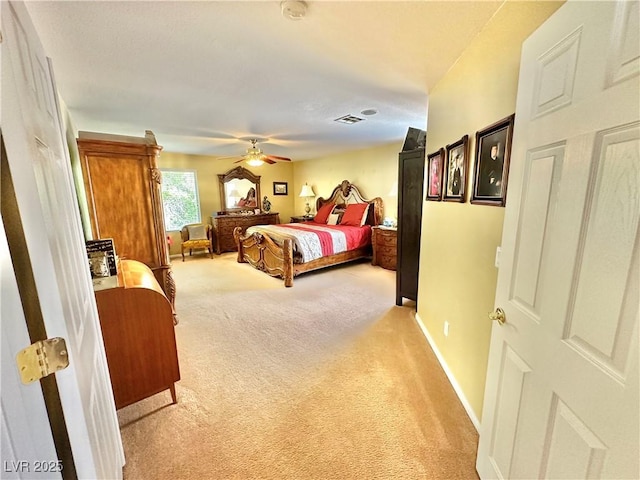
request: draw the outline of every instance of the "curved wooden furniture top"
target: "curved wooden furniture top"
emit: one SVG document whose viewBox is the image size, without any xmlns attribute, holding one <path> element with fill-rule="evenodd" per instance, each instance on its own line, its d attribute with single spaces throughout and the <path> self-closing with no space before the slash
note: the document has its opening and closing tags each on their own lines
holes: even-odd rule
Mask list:
<svg viewBox="0 0 640 480">
<path fill-rule="evenodd" d="M 337 209 L 344 209 L 347 204 L 358 203 L 368 203 L 374 207 L 369 209 L 366 224 L 376 226 L 382 224 L 383 210 L 383 202 L 380 197 L 376 197 L 371 200 L 365 199 L 358 188 L 347 180 L 343 180 L 339 185 L 335 187 L 331 194 L 327 199 L 320 197 L 316 200 L 316 212 L 324 205 L 328 203 L 334 203 Z"/>
<path fill-rule="evenodd" d="M 116 408 L 121 408 L 165 390 L 170 390 L 173 403 L 177 402 L 175 387 L 174 383 L 180 380 L 180 374 L 178 360 L 172 307 L 150 268 L 137 260 L 120 260 L 117 287 L 95 291 L 96 302 Z"/>
<path fill-rule="evenodd" d="M 127 289 L 136 288 L 140 288 L 152 290 L 161 295 L 169 303 L 166 295 L 155 278 L 151 269 L 146 265 L 141 262 L 133 260 L 121 260 L 119 263 L 118 282 L 118 286 Z"/>
</svg>

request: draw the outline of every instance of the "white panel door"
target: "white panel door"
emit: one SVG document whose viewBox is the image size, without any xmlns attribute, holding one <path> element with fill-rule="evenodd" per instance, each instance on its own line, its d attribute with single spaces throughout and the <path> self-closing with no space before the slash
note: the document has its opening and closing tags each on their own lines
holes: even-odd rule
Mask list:
<svg viewBox="0 0 640 480">
<path fill-rule="evenodd" d="M 501 262 L 495 305 L 506 312 L 506 324 L 493 326 L 477 465 L 481 478 L 493 478 L 640 479 L 638 368 L 640 267 L 639 260 L 640 174 L 640 55 L 638 2 L 568 2 L 543 24 L 523 45 Z"/>
<path fill-rule="evenodd" d="M 0 6 L 2 10 L 2 134 L 6 145 L 7 157 L 46 329 L 49 337 L 59 336 L 66 339 L 71 367 L 56 374 L 59 391 L 78 476 L 82 478 L 121 478 L 124 459 L 95 301 L 90 279 L 69 159 L 64 143 L 56 93 L 51 68 L 23 3 L 2 1 Z M 19 311 L 7 312 L 2 310 L 3 333 L 6 322 L 17 330 L 25 328 Z"/>
<path fill-rule="evenodd" d="M 50 479 L 62 478 L 49 425 L 41 387 L 38 381 L 26 387 L 22 385 L 13 354 L 31 343 L 26 329 L 13 266 L 11 260 L 3 223 L 0 221 L 0 319 L 1 386 L 0 412 L 2 419 L 0 426 L 0 479 L 34 478 Z M 7 321 L 6 318 L 17 316 L 16 321 Z"/>
</svg>

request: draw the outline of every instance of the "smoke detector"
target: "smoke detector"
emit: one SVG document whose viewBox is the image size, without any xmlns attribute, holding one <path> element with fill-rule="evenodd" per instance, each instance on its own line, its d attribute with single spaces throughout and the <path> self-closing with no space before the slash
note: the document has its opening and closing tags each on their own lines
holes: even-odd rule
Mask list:
<svg viewBox="0 0 640 480">
<path fill-rule="evenodd" d="M 298 20 L 302 19 L 305 15 L 307 10 L 307 5 L 305 1 L 299 0 L 285 0 L 280 3 L 282 15 L 287 18 L 293 20 Z"/>
</svg>

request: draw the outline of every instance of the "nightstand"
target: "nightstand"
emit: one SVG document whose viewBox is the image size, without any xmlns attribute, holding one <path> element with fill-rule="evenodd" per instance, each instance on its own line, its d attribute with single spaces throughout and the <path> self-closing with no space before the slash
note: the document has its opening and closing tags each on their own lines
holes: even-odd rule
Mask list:
<svg viewBox="0 0 640 480">
<path fill-rule="evenodd" d="M 373 254 L 372 265 L 377 265 L 389 270 L 396 270 L 397 262 L 397 229 L 378 226 L 372 228 L 372 240 Z"/>
<path fill-rule="evenodd" d="M 291 219 L 291 223 L 299 223 L 313 220 L 314 216 L 292 216 Z"/>
</svg>

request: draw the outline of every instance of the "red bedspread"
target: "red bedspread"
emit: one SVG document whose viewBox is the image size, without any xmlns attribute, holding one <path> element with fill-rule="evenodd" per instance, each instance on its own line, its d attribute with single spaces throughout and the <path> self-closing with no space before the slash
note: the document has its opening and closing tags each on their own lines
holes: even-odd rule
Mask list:
<svg viewBox="0 0 640 480">
<path fill-rule="evenodd" d="M 248 228 L 246 233 L 261 232 L 268 234 L 273 241 L 281 245 L 287 237 L 293 241 L 294 261 L 298 263 L 311 261 L 319 258 L 333 255 L 371 245 L 371 226 L 356 227 L 352 226 L 319 224 L 314 222 L 305 222 L 301 223 L 254 226 Z"/>
<path fill-rule="evenodd" d="M 347 250 L 354 250 L 371 244 L 371 227 L 367 225 L 361 227 L 342 225 L 335 225 L 319 224 L 312 221 L 299 223 L 281 224 L 279 226 L 308 231 L 312 231 L 318 235 L 323 251 L 323 256 L 334 255 L 332 239 L 330 233 L 312 227 L 321 227 L 343 232 L 346 238 Z"/>
</svg>

